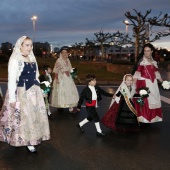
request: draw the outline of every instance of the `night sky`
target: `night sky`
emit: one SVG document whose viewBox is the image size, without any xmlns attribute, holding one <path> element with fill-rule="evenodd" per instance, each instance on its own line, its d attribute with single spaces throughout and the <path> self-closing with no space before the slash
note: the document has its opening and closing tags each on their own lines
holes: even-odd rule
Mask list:
<svg viewBox="0 0 170 170">
<path fill-rule="evenodd" d="M 105 33 L 109 32 L 111 33 L 119 31 L 121 32 L 125 32 L 125 25 L 123 22 L 126 18 L 124 14 L 128 11 L 134 14 L 133 9 L 135 9 L 145 15 L 146 10 L 152 9 L 151 16 L 158 16 L 160 12 L 167 13 L 170 15 L 170 0 L 103 0 L 0 0 L 0 44 L 3 42 L 10 42 L 14 44 L 19 37 L 26 35 L 33 39 L 34 38 L 33 23 L 31 17 L 35 14 L 38 18 L 36 24 L 35 41 L 44 42 L 49 42 L 54 47 L 60 47 L 64 45 L 70 45 L 81 42 L 85 42 L 85 38 L 91 39 L 95 39 L 94 33 L 101 30 Z M 153 44 L 158 47 L 165 47 L 170 50 L 170 36 L 157 41 Z M 132 34 L 131 27 L 129 26 L 129 34 Z M 162 28 L 159 30 L 169 30 L 166 28 Z"/>
</svg>

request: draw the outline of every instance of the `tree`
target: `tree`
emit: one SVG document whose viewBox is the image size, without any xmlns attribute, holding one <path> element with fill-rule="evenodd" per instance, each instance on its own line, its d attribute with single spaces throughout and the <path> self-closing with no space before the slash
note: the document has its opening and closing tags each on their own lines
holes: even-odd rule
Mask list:
<svg viewBox="0 0 170 170">
<path fill-rule="evenodd" d="M 109 33 L 103 33 L 103 31 L 98 31 L 100 32 L 94 33 L 94 34 L 96 38 L 95 43 L 99 43 L 101 51 L 102 56 L 102 60 L 104 60 L 105 56 L 104 49 L 104 44 L 107 40 L 111 38 L 113 36 Z"/>
<path fill-rule="evenodd" d="M 152 30 L 153 26 L 162 27 L 170 27 L 170 16 L 167 15 L 169 14 L 166 14 L 162 16 L 162 13 L 161 13 L 157 16 L 153 17 L 149 17 L 149 15 L 151 12 L 151 10 L 147 10 L 145 14 L 141 14 L 141 12 L 136 12 L 138 11 L 134 9 L 135 14 L 133 16 L 130 12 L 126 12 L 125 15 L 131 22 L 131 23 L 127 24 L 133 26 L 133 35 L 135 38 L 135 43 L 134 41 L 135 47 L 135 61 L 137 61 L 137 57 L 139 54 L 139 46 L 143 46 L 144 44 L 145 43 L 149 41 L 152 42 L 157 40 L 161 38 L 162 37 L 170 35 L 170 31 L 169 33 L 163 31 L 161 32 L 156 33 L 155 37 L 151 40 L 147 39 L 149 38 L 152 36 L 153 36 L 146 28 L 149 27 L 149 30 Z M 149 32 L 149 36 L 147 37 L 146 33 L 147 33 Z"/>
<path fill-rule="evenodd" d="M 102 61 L 105 58 L 104 45 L 105 44 L 109 43 L 111 40 L 113 43 L 113 44 L 120 48 L 120 52 L 122 48 L 122 45 L 129 43 L 133 43 L 132 42 L 128 35 L 126 35 L 122 33 L 121 34 L 118 30 L 116 33 L 103 33 L 103 31 L 98 31 L 100 32 L 94 33 L 94 34 L 96 38 L 93 42 L 99 44 L 100 46 L 102 57 Z"/>
<path fill-rule="evenodd" d="M 113 33 L 111 40 L 112 40 L 110 43 L 110 45 L 114 46 L 120 50 L 120 57 L 121 55 L 123 45 L 132 44 L 133 44 L 132 39 L 133 38 L 130 38 L 128 34 L 121 33 L 118 31 L 117 33 Z"/>
<path fill-rule="evenodd" d="M 88 57 L 92 57 L 90 56 L 95 54 L 92 52 L 94 51 L 95 43 L 93 40 L 88 40 L 90 39 L 86 38 L 85 47 L 86 55 L 88 55 Z"/>
<path fill-rule="evenodd" d="M 79 43 L 75 42 L 75 44 L 73 44 L 71 48 L 73 51 L 73 56 L 80 56 L 81 52 L 81 48 L 83 44 L 82 42 Z"/>
</svg>

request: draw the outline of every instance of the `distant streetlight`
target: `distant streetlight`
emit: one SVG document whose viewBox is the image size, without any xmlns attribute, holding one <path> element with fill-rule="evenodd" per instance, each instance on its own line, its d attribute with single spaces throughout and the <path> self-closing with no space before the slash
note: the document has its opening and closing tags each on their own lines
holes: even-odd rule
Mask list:
<svg viewBox="0 0 170 170">
<path fill-rule="evenodd" d="M 37 19 L 37 16 L 34 16 L 31 18 L 33 22 L 33 26 L 34 36 L 34 41 L 35 43 L 35 38 L 36 26 L 35 24 Z"/>
<path fill-rule="evenodd" d="M 128 34 L 128 29 L 129 21 L 128 20 L 124 20 L 123 22 L 126 26 L 126 34 Z"/>
</svg>

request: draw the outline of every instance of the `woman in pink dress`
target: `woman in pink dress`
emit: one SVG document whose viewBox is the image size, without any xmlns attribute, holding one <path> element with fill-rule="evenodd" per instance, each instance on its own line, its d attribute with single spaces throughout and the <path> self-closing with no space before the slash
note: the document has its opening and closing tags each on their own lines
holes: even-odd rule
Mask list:
<svg viewBox="0 0 170 170">
<path fill-rule="evenodd" d="M 149 43 L 144 45 L 143 50 L 141 54 L 143 58 L 139 63 L 139 64 L 136 70 L 135 71 L 133 78 L 134 78 L 134 83 L 136 83 L 136 92 L 139 93 L 139 89 L 144 87 L 148 87 L 150 91 L 149 96 L 148 98 L 144 98 L 144 105 L 142 106 L 135 101 L 138 99 L 134 99 L 135 107 L 137 111 L 138 117 L 139 122 L 146 123 L 152 123 L 162 121 L 162 113 L 160 95 L 158 85 L 158 79 L 160 82 L 164 82 L 163 81 L 160 74 L 158 70 L 157 62 L 153 60 L 154 52 L 154 48 L 152 44 Z"/>
</svg>

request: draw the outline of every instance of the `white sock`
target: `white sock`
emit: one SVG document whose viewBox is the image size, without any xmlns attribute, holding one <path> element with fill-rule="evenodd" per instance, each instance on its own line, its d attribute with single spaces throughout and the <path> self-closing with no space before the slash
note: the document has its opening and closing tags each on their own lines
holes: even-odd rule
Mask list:
<svg viewBox="0 0 170 170">
<path fill-rule="evenodd" d="M 82 126 L 90 121 L 86 120 L 88 119 L 86 118 L 78 124 L 81 126 Z"/>
<path fill-rule="evenodd" d="M 35 147 L 33 146 L 27 146 L 30 151 L 34 151 L 35 149 Z"/>
<path fill-rule="evenodd" d="M 98 121 L 96 124 L 95 122 L 95 124 L 97 131 L 97 132 L 101 133 L 102 131 L 100 127 L 100 125 Z"/>
<path fill-rule="evenodd" d="M 49 109 L 47 112 L 50 117 L 51 113 Z"/>
<path fill-rule="evenodd" d="M 50 116 L 51 114 L 50 109 L 48 104 L 47 114 Z"/>
</svg>

